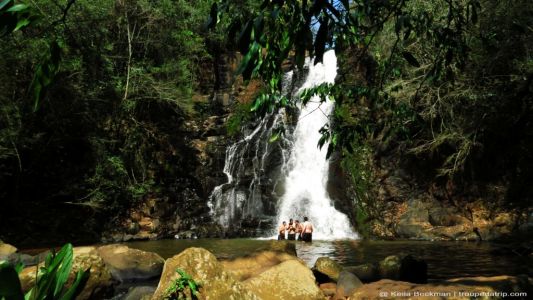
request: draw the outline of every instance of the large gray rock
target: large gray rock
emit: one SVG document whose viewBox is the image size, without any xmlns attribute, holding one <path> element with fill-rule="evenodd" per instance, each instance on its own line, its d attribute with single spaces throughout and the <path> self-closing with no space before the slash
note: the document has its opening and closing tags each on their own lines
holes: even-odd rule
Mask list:
<svg viewBox="0 0 533 300">
<path fill-rule="evenodd" d="M 335 261 L 328 257 L 319 257 L 316 261 L 313 268 L 312 267 L 313 272 L 319 283 L 330 281 L 337 281 L 339 277 L 339 273 L 342 271 L 342 267 Z"/>
<path fill-rule="evenodd" d="M 14 253 L 5 258 L 10 264 L 15 265 L 19 263 L 21 263 L 25 266 L 32 266 L 37 265 L 40 261 L 39 262 L 39 257 L 35 256 L 33 256 L 26 254 Z"/>
<path fill-rule="evenodd" d="M 117 244 L 103 246 L 98 248 L 98 252 L 104 261 L 106 265 L 115 279 L 122 282 L 148 279 L 158 277 L 161 275 L 164 263 L 164 259 L 156 253 L 148 252 L 130 248 L 126 246 Z"/>
<path fill-rule="evenodd" d="M 344 300 L 345 298 L 350 296 L 354 291 L 363 285 L 360 279 L 355 275 L 347 271 L 343 271 L 339 273 L 339 278 L 337 282 L 336 293 L 334 299 L 340 299 Z"/>
<path fill-rule="evenodd" d="M 315 282 L 315 278 L 311 270 L 302 263 L 296 260 L 288 260 L 277 265 L 269 269 L 255 277 L 249 279 L 243 282 L 244 286 L 258 296 L 263 300 L 276 300 L 280 299 L 289 300 L 313 300 L 324 299 L 324 295 Z"/>
<path fill-rule="evenodd" d="M 199 292 L 199 299 L 210 299 L 214 300 L 223 299 L 248 299 L 253 300 L 259 298 L 247 289 L 224 269 L 221 263 L 219 263 L 214 255 L 208 251 L 202 248 L 188 248 L 179 254 L 166 260 L 164 265 L 163 272 L 156 291 L 151 299 L 156 300 L 165 299 L 169 286 L 181 276 L 175 271 L 179 268 L 191 276 L 200 286 Z"/>
</svg>

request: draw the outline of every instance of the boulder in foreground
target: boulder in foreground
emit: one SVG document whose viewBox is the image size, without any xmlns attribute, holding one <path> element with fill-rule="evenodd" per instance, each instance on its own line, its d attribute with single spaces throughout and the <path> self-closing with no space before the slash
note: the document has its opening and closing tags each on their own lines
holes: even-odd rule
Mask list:
<svg viewBox="0 0 533 300">
<path fill-rule="evenodd" d="M 292 255 L 283 252 L 269 251 L 263 251 L 251 255 L 228 260 L 220 261 L 226 271 L 233 275 L 237 280 L 242 281 L 255 276 L 278 264 L 288 260 L 298 260 L 298 258 Z"/>
<path fill-rule="evenodd" d="M 252 293 L 244 288 L 236 279 L 223 269 L 222 265 L 212 253 L 202 248 L 188 248 L 177 255 L 166 260 L 158 287 L 152 299 L 157 300 L 161 300 L 165 298 L 168 289 L 177 278 L 181 277 L 176 271 L 178 268 L 184 271 L 192 277 L 200 287 L 198 299 L 214 300 L 223 299 L 245 299 L 250 300 L 259 299 Z"/>
<path fill-rule="evenodd" d="M 111 273 L 114 279 L 122 282 L 129 281 L 142 280 L 159 277 L 162 271 L 164 263 L 164 259 L 156 253 L 148 252 L 135 249 L 123 245 L 115 244 L 103 246 L 98 248 L 98 252 L 104 261 Z"/>
<path fill-rule="evenodd" d="M 245 287 L 264 300 L 277 300 L 281 299 L 288 300 L 307 300 L 324 299 L 324 293 L 317 287 L 313 274 L 309 268 L 302 263 L 296 260 L 288 260 L 277 265 L 254 277 L 242 282 Z"/>
</svg>

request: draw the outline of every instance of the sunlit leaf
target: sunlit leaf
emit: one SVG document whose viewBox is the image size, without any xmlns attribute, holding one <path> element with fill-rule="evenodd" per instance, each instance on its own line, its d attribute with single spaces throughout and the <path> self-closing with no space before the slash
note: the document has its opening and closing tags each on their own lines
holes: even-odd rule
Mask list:
<svg viewBox="0 0 533 300">
<path fill-rule="evenodd" d="M 277 132 L 273 134 L 272 134 L 269 140 L 269 143 L 272 143 L 278 140 L 280 136 L 280 134 L 281 133 Z"/>
<path fill-rule="evenodd" d="M 28 9 L 28 6 L 25 4 L 16 4 L 7 10 L 7 12 L 19 12 Z"/>
<path fill-rule="evenodd" d="M 17 24 L 14 30 L 12 31 L 16 31 L 23 27 L 24 27 L 30 24 L 30 21 L 31 20 L 23 18 L 25 19 L 20 19 L 17 23 Z"/>
</svg>

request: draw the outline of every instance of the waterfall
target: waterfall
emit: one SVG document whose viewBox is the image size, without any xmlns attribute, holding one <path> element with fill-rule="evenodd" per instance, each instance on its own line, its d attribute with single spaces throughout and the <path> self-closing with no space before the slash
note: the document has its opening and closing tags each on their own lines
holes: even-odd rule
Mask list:
<svg viewBox="0 0 533 300">
<path fill-rule="evenodd" d="M 283 111 L 265 116 L 253 130 L 245 133 L 243 138 L 226 149 L 224 172 L 228 179 L 227 183 L 215 187 L 210 197 L 209 204 L 213 218 L 226 229 L 234 226 L 242 227 L 242 221 L 255 222 L 267 221 L 275 215 L 275 205 L 271 198 L 277 198 L 276 189 L 279 182 L 279 170 L 288 156 L 287 139 L 282 139 L 277 143 L 270 143 L 269 140 L 275 130 L 285 124 Z"/>
<path fill-rule="evenodd" d="M 316 96 L 311 99 L 307 105 L 301 108 L 299 119 L 293 135 L 294 142 L 289 160 L 289 171 L 285 179 L 286 190 L 280 201 L 280 205 L 278 217 L 278 224 L 291 218 L 302 221 L 303 216 L 307 216 L 315 227 L 314 238 L 321 239 L 357 238 L 357 234 L 353 232 L 347 216 L 334 208 L 326 190 L 329 167 L 329 162 L 325 159 L 327 144 L 323 146 L 322 150 L 317 148 L 317 143 L 320 137 L 319 129 L 329 121 L 328 115 L 332 112 L 334 103 L 328 100 L 320 104 L 320 98 Z M 305 81 L 300 90 L 308 89 L 323 83 L 334 83 L 337 72 L 336 57 L 334 51 L 330 50 L 324 54 L 323 62 L 315 65 L 309 63 L 309 72 Z"/>
<path fill-rule="evenodd" d="M 290 218 L 303 220 L 303 216 L 308 216 L 315 227 L 314 239 L 354 238 L 358 236 L 352 231 L 348 217 L 334 208 L 326 190 L 328 175 L 329 163 L 325 158 L 325 151 L 327 144 L 323 146 L 324 152 L 317 148 L 317 143 L 320 137 L 319 129 L 328 122 L 328 114 L 332 112 L 333 104 L 330 100 L 320 104 L 319 99 L 314 98 L 305 106 L 300 109 L 298 121 L 295 126 L 289 122 L 283 109 L 268 115 L 252 128 L 243 128 L 243 138 L 227 148 L 224 172 L 228 179 L 227 183 L 217 186 L 211 194 L 209 204 L 214 220 L 227 229 L 234 227 L 257 226 L 256 235 L 272 233 L 281 222 Z M 311 58 L 306 61 L 307 76 L 302 84 L 298 74 L 289 73 L 285 75 L 283 91 L 287 94 L 293 94 L 294 85 L 299 85 L 299 91 L 327 82 L 333 83 L 336 76 L 336 59 L 334 51 L 329 51 L 324 54 L 324 62 L 314 65 Z M 284 128 L 285 135 L 273 143 L 268 142 L 274 130 Z"/>
</svg>

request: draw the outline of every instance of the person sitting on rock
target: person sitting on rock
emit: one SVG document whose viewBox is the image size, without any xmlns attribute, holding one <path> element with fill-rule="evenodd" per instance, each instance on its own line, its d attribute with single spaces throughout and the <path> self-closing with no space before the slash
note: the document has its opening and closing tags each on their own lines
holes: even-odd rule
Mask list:
<svg viewBox="0 0 533 300">
<path fill-rule="evenodd" d="M 285 240 L 285 233 L 287 229 L 286 221 L 283 221 L 279 228 L 278 229 L 278 240 Z"/>
<path fill-rule="evenodd" d="M 288 240 L 295 240 L 296 234 L 296 227 L 293 221 L 293 219 L 290 219 L 288 226 Z"/>
<path fill-rule="evenodd" d="M 309 221 L 307 217 L 304 217 L 304 220 L 302 234 L 302 240 L 306 242 L 311 242 L 312 240 L 312 234 L 314 230 L 312 223 Z"/>
<path fill-rule="evenodd" d="M 300 220 L 295 220 L 296 236 L 296 240 L 301 240 L 301 233 L 302 235 L 303 225 L 298 221 Z"/>
</svg>

